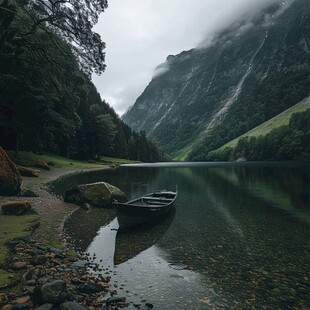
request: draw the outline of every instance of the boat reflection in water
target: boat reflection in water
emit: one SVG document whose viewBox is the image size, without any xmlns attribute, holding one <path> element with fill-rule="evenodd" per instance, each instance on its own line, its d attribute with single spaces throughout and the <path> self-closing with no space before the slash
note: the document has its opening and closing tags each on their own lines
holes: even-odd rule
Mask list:
<svg viewBox="0 0 310 310">
<path fill-rule="evenodd" d="M 115 245 L 114 260 L 114 265 L 118 265 L 123 263 L 136 256 L 140 253 L 146 250 L 158 242 L 163 236 L 170 226 L 174 218 L 176 211 L 175 207 L 173 207 L 164 219 L 160 223 L 150 224 L 128 230 L 118 230 L 116 237 Z"/>
</svg>

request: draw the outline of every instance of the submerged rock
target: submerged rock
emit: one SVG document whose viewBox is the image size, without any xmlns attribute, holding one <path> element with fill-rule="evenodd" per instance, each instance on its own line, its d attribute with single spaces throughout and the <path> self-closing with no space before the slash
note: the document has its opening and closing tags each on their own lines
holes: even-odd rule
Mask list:
<svg viewBox="0 0 310 310">
<path fill-rule="evenodd" d="M 95 206 L 99 207 L 110 208 L 112 205 L 112 201 L 116 200 L 120 202 L 124 202 L 127 201 L 127 198 L 123 192 L 118 188 L 108 183 L 104 182 L 96 182 L 98 183 L 84 184 L 80 185 L 66 192 L 65 198 L 65 202 L 74 203 L 81 206 L 85 204 L 85 203 L 89 203 Z"/>
<path fill-rule="evenodd" d="M 119 303 L 120 302 L 124 302 L 126 301 L 126 297 L 122 296 L 113 296 L 115 297 L 111 297 L 106 300 L 106 306 L 108 306 Z"/>
<path fill-rule="evenodd" d="M 27 201 L 10 201 L 5 203 L 1 206 L 3 214 L 8 215 L 21 215 L 31 208 L 31 204 Z"/>
<path fill-rule="evenodd" d="M 104 287 L 101 285 L 92 281 L 86 281 L 84 285 L 81 286 L 79 290 L 84 293 L 96 293 L 100 292 L 104 290 Z"/>
<path fill-rule="evenodd" d="M 21 177 L 15 165 L 10 159 L 4 150 L 0 147 L 0 196 L 12 196 L 17 194 L 20 190 L 21 182 L 22 182 Z"/>
</svg>

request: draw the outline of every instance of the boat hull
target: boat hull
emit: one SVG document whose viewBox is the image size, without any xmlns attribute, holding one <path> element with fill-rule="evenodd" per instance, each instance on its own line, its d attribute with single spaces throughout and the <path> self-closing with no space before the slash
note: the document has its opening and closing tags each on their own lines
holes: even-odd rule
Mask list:
<svg viewBox="0 0 310 310">
<path fill-rule="evenodd" d="M 172 208 L 176 197 L 176 193 L 173 198 L 158 197 L 158 192 L 155 194 L 154 192 L 154 197 L 150 194 L 143 197 L 144 198 L 137 199 L 127 203 L 121 203 L 115 202 L 114 207 L 116 211 L 118 222 L 121 229 L 125 229 L 134 227 L 139 226 L 145 224 L 155 224 L 165 218 Z M 166 202 L 169 200 L 169 203 Z"/>
<path fill-rule="evenodd" d="M 172 205 L 164 208 L 144 208 L 134 207 L 130 208 L 127 206 L 125 207 L 121 205 L 116 205 L 115 207 L 117 214 L 117 218 L 120 228 L 128 228 L 137 226 L 142 225 L 147 223 L 150 224 L 156 223 L 164 218 L 168 214 L 172 207 Z"/>
</svg>

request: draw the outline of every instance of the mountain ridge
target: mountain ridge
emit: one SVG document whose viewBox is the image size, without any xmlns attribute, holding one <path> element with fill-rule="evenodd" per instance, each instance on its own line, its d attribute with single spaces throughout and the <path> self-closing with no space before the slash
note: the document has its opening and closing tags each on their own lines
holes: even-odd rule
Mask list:
<svg viewBox="0 0 310 310">
<path fill-rule="evenodd" d="M 136 130 L 144 130 L 150 136 L 158 140 L 174 158 L 182 152 L 185 160 L 204 160 L 209 152 L 283 111 L 306 97 L 309 93 L 310 80 L 309 75 L 310 69 L 309 60 L 310 56 L 309 45 L 310 22 L 309 18 L 310 6 L 306 0 L 295 0 L 285 11 L 280 4 L 270 7 L 252 21 L 246 20 L 235 25 L 219 34 L 217 39 L 206 48 L 198 48 L 183 52 L 175 56 L 168 56 L 166 62 L 158 67 L 162 72 L 154 77 L 131 109 L 124 115 L 123 120 Z"/>
</svg>

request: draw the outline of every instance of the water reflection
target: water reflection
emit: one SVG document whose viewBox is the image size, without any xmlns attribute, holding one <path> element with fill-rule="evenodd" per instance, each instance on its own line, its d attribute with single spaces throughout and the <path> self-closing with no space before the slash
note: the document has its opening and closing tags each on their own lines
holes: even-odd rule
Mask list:
<svg viewBox="0 0 310 310">
<path fill-rule="evenodd" d="M 64 230 L 65 234 L 69 236 L 71 240 L 71 242 L 75 247 L 77 249 L 81 251 L 86 251 L 89 246 L 94 239 L 97 235 L 103 225 L 110 222 L 114 219 L 116 215 L 114 210 L 109 209 L 105 209 L 93 208 L 87 211 L 80 208 L 73 212 L 70 216 L 66 221 L 64 226 Z"/>
<path fill-rule="evenodd" d="M 135 229 L 127 230 L 120 230 L 117 232 L 115 244 L 114 265 L 118 265 L 125 262 L 159 242 L 159 241 L 170 226 L 172 222 L 176 211 L 174 207 L 169 213 L 165 219 L 159 223 L 155 225 L 151 225 L 140 227 Z"/>
<path fill-rule="evenodd" d="M 90 244 L 90 238 L 83 245 L 89 244 L 88 250 L 101 258 L 103 266 L 113 266 L 113 257 L 120 262 L 117 267 L 111 267 L 117 274 L 113 277 L 114 281 L 123 281 L 127 287 L 155 305 L 159 309 L 174 308 L 177 304 L 179 309 L 205 309 L 209 307 L 244 308 L 306 308 L 310 303 L 310 171 L 309 166 L 279 165 L 242 165 L 234 166 L 200 165 L 181 166 L 176 167 L 148 167 L 122 168 L 115 172 L 107 174 L 99 173 L 93 181 L 106 181 L 120 187 L 131 198 L 162 188 L 172 189 L 176 183 L 179 187 L 179 194 L 177 200 L 177 211 L 170 226 L 161 233 L 150 232 L 154 239 L 147 237 L 143 239 L 139 234 L 117 242 L 114 221 L 100 229 Z M 120 250 L 127 253 L 117 254 Z"/>
</svg>

